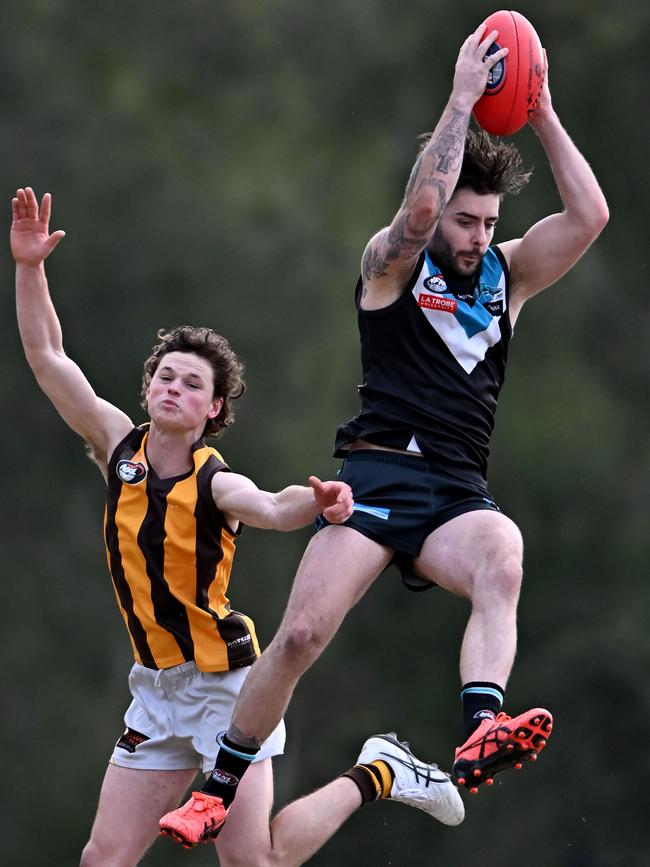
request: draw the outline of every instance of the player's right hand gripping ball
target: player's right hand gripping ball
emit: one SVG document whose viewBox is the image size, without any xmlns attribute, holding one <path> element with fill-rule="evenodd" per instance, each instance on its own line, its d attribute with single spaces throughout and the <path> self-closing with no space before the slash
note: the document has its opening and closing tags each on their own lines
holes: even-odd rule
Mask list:
<svg viewBox="0 0 650 867">
<path fill-rule="evenodd" d="M 544 79 L 545 69 L 544 54 L 540 40 L 531 23 L 517 11 L 501 11 L 494 13 L 485 20 L 486 32 L 498 30 L 498 37 L 488 52 L 493 53 L 506 46 L 510 52 L 491 69 L 484 94 L 475 105 L 474 118 L 486 132 L 501 136 L 514 134 L 526 124 L 529 112 L 535 108 Z"/>
</svg>

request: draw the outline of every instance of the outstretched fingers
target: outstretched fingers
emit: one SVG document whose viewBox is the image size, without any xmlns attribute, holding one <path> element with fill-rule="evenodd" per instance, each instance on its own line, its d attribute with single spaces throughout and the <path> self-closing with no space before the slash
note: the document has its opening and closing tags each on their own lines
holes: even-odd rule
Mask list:
<svg viewBox="0 0 650 867">
<path fill-rule="evenodd" d="M 453 90 L 458 98 L 462 100 L 463 104 L 471 97 L 472 107 L 484 93 L 489 73 L 493 66 L 505 57 L 508 53 L 508 49 L 504 47 L 499 48 L 492 53 L 488 53 L 498 46 L 494 44 L 499 34 L 497 30 L 486 31 L 485 24 L 481 24 L 468 38 L 463 45 L 458 56 L 455 69 Z"/>
<path fill-rule="evenodd" d="M 27 210 L 27 200 L 25 191 L 23 188 L 19 188 L 16 193 L 16 195 L 12 200 L 12 212 L 15 219 L 26 219 L 28 215 Z"/>
<path fill-rule="evenodd" d="M 44 193 L 40 207 L 34 190 L 30 187 L 25 188 L 19 188 L 12 200 L 12 215 L 14 219 L 28 219 L 39 220 L 47 229 L 51 215 L 52 201 L 52 197 L 50 193 Z"/>
<path fill-rule="evenodd" d="M 24 190 L 25 203 L 26 207 L 26 216 L 30 219 L 38 219 L 39 215 L 39 208 L 37 199 L 33 189 L 27 186 Z"/>
<path fill-rule="evenodd" d="M 480 23 L 474 32 L 469 35 L 465 41 L 465 45 L 471 45 L 476 46 L 480 43 L 482 38 L 486 32 L 486 27 L 485 22 Z"/>
<path fill-rule="evenodd" d="M 492 53 L 488 53 L 490 48 L 497 40 L 498 34 L 498 30 L 493 30 L 486 34 L 486 38 L 481 41 L 478 45 L 478 53 L 486 67 L 490 69 L 509 53 L 509 49 L 505 46 Z"/>
<path fill-rule="evenodd" d="M 17 264 L 38 265 L 49 255 L 65 236 L 65 232 L 61 230 L 49 233 L 49 223 L 51 212 L 51 194 L 46 193 L 39 203 L 32 187 L 25 187 L 17 190 L 12 202 L 11 250 Z"/>
<path fill-rule="evenodd" d="M 51 214 L 51 204 L 52 198 L 50 193 L 45 193 L 42 198 L 39 217 L 41 222 L 46 227 L 48 226 Z"/>
<path fill-rule="evenodd" d="M 308 482 L 318 500 L 320 494 L 322 494 L 324 487 L 323 482 L 319 478 L 313 475 L 308 478 Z"/>
<path fill-rule="evenodd" d="M 46 243 L 48 256 L 65 236 L 66 232 L 62 230 L 58 230 L 50 234 Z"/>
</svg>

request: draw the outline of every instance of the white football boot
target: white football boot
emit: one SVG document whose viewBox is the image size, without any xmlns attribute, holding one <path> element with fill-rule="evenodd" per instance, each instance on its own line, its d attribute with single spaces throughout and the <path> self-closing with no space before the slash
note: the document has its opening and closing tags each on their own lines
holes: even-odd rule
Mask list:
<svg viewBox="0 0 650 867">
<path fill-rule="evenodd" d="M 422 810 L 445 825 L 456 826 L 462 822 L 465 814 L 464 805 L 459 793 L 448 774 L 439 770 L 437 765 L 423 762 L 416 758 L 410 750 L 408 742 L 400 742 L 394 733 L 373 735 L 364 744 L 356 764 L 365 764 L 379 760 L 386 762 L 394 772 L 394 780 L 390 795 L 390 799 Z"/>
</svg>

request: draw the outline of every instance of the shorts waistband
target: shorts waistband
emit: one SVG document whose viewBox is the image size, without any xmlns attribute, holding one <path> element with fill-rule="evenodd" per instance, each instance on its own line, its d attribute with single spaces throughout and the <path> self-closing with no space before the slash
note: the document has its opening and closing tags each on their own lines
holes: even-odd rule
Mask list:
<svg viewBox="0 0 650 867">
<path fill-rule="evenodd" d="M 184 679 L 187 679 L 200 671 L 193 660 L 188 662 L 165 669 L 153 669 L 145 667 L 138 663 L 134 663 L 133 671 L 146 678 L 158 684 L 165 682 L 173 682 Z"/>
<path fill-rule="evenodd" d="M 351 451 L 344 457 L 343 461 L 383 463 L 419 471 L 425 473 L 432 473 L 435 477 L 455 483 L 487 490 L 487 481 L 473 469 L 463 472 L 458 469 L 440 468 L 435 464 L 423 457 L 385 450 L 375 449 L 360 449 Z"/>
<path fill-rule="evenodd" d="M 347 462 L 368 461 L 382 463 L 387 463 L 426 471 L 432 469 L 432 465 L 423 457 L 412 456 L 399 452 L 377 449 L 355 449 L 347 454 L 343 460 Z"/>
</svg>

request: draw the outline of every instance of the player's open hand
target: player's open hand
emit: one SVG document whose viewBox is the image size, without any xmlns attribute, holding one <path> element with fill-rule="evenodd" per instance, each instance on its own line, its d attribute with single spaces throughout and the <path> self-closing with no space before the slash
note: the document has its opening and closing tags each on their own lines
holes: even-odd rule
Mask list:
<svg viewBox="0 0 650 867">
<path fill-rule="evenodd" d="M 45 260 L 65 235 L 65 231 L 59 230 L 49 234 L 49 223 L 51 211 L 51 195 L 47 192 L 43 197 L 40 207 L 32 187 L 17 190 L 16 196 L 12 200 L 12 215 L 13 219 L 10 237 L 12 254 L 16 263 L 34 266 Z"/>
<path fill-rule="evenodd" d="M 485 91 L 489 73 L 493 66 L 508 53 L 508 47 L 503 47 L 491 54 L 487 53 L 497 39 L 498 30 L 487 31 L 483 22 L 465 41 L 461 48 L 456 62 L 453 86 L 453 94 L 456 98 L 467 102 L 470 110 Z"/>
<path fill-rule="evenodd" d="M 333 524 L 339 524 L 344 522 L 353 514 L 353 499 L 351 487 L 346 483 L 338 481 L 331 481 L 323 482 L 315 476 L 310 476 L 308 481 L 314 493 L 318 505 L 323 515 L 327 521 Z"/>
</svg>

